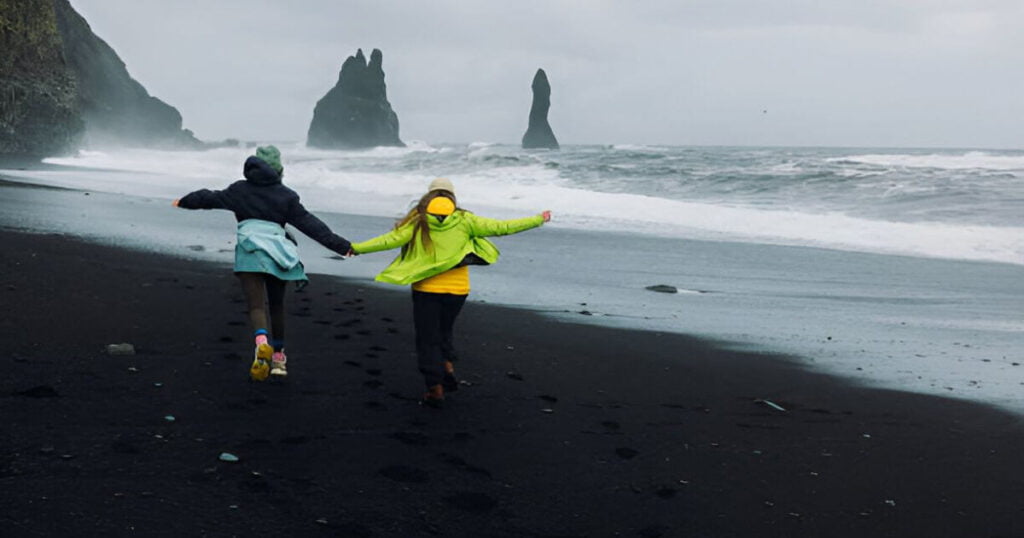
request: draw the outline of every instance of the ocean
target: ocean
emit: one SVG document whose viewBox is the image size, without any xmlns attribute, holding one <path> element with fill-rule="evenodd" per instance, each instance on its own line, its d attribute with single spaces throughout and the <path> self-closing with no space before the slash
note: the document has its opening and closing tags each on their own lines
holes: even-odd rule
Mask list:
<svg viewBox="0 0 1024 538">
<path fill-rule="evenodd" d="M 543 229 L 497 240 L 504 258 L 493 267 L 473 269 L 473 299 L 539 310 L 559 319 L 694 334 L 722 341 L 722 345 L 760 350 L 862 383 L 984 401 L 1024 413 L 1024 174 L 1024 150 L 941 149 L 686 147 L 625 145 L 564 146 L 560 151 L 529 151 L 501 143 L 433 144 L 414 142 L 407 147 L 344 152 L 313 150 L 294 143 L 281 143 L 287 184 L 299 192 L 305 204 L 345 236 L 356 241 L 383 232 L 416 201 L 432 177 L 449 177 L 456 186 L 460 206 L 486 216 L 509 218 L 553 210 L 555 220 Z M 173 210 L 167 202 L 199 187 L 220 188 L 241 177 L 241 164 L 252 148 L 222 148 L 203 152 L 140 150 L 84 151 L 74 157 L 46 159 L 44 169 L 0 170 L 5 179 L 76 190 L 40 192 L 7 186 L 0 189 L 19 209 L 4 213 L 0 225 L 71 234 L 201 259 L 230 260 L 233 237 L 230 214 Z M 368 280 L 391 259 L 386 255 L 368 255 L 339 263 L 325 250 L 305 240 L 301 246 L 310 270 Z M 644 288 L 658 283 L 677 287 L 680 293 L 660 294 Z"/>
</svg>

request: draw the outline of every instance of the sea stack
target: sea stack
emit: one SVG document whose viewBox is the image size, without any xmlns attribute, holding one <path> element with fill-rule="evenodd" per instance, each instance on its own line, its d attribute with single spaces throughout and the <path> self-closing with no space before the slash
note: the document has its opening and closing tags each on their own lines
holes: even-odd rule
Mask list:
<svg viewBox="0 0 1024 538">
<path fill-rule="evenodd" d="M 522 139 L 522 148 L 537 148 L 558 149 L 559 145 L 548 122 L 547 116 L 550 106 L 550 97 L 551 89 L 546 74 L 543 69 L 538 69 L 532 83 L 533 100 L 529 118 L 528 128 Z"/>
<path fill-rule="evenodd" d="M 399 137 L 399 120 L 387 99 L 381 51 L 374 48 L 368 64 L 360 48 L 354 56 L 349 56 L 342 65 L 336 85 L 322 98 L 317 102 L 307 138 L 307 146 L 328 149 L 354 149 L 381 146 L 405 146 Z"/>
</svg>

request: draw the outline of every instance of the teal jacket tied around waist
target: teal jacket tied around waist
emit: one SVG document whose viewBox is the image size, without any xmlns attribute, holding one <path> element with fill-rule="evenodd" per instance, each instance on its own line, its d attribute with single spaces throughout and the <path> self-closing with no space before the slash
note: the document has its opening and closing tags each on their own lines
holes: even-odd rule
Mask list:
<svg viewBox="0 0 1024 538">
<path fill-rule="evenodd" d="M 282 280 L 308 282 L 302 263 L 299 258 L 297 245 L 287 236 L 284 228 L 276 223 L 258 219 L 247 219 L 240 222 L 237 227 L 237 241 L 235 251 L 235 272 L 254 272 L 270 274 Z"/>
</svg>

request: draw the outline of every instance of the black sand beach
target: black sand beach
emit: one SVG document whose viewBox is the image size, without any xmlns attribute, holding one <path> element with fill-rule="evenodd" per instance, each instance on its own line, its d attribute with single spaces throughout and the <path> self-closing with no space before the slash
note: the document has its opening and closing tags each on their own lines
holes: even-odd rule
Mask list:
<svg viewBox="0 0 1024 538">
<path fill-rule="evenodd" d="M 724 350 L 713 343 L 684 336 L 557 323 L 536 314 L 469 302 L 456 332 L 464 360 L 457 367 L 466 385 L 440 411 L 419 406 L 420 378 L 415 370 L 408 293 L 319 275 L 305 291 L 288 295 L 290 376 L 286 383 L 251 384 L 247 379 L 251 339 L 241 293 L 229 267 L 89 244 L 60 236 L 3 231 L 0 253 L 0 337 L 5 344 L 0 385 L 0 536 L 27 536 L 694 536 L 1007 537 L 1024 535 L 1024 428 L 1018 417 L 964 401 L 852 386 L 838 379 L 805 371 L 787 358 Z M 108 355 L 105 346 L 124 341 L 137 347 L 134 356 Z M 240 458 L 234 464 L 217 459 L 224 451 Z"/>
</svg>

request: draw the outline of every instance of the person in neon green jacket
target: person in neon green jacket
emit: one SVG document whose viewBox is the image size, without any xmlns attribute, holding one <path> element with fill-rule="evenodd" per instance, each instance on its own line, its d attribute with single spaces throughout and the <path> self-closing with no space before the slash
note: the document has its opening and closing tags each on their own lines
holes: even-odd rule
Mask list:
<svg viewBox="0 0 1024 538">
<path fill-rule="evenodd" d="M 445 177 L 434 180 L 416 206 L 389 232 L 363 242 L 352 244 L 352 255 L 401 248 L 400 254 L 375 279 L 379 281 L 399 285 L 412 284 L 413 312 L 419 370 L 424 376 L 427 389 L 422 402 L 437 408 L 443 404 L 445 391 L 453 392 L 460 386 L 454 374 L 454 363 L 457 358 L 453 345 L 453 324 L 470 291 L 468 265 L 487 265 L 497 262 L 500 252 L 486 237 L 512 234 L 538 227 L 551 219 L 550 211 L 522 219 L 500 220 L 481 217 L 457 207 L 454 186 Z"/>
</svg>

